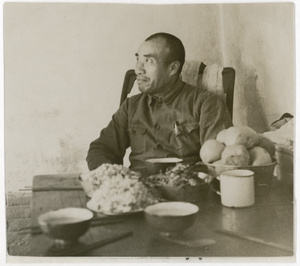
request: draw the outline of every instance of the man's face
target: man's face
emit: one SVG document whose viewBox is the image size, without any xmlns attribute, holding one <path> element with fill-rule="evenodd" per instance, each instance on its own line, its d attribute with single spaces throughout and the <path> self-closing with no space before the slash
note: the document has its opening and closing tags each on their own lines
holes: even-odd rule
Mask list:
<svg viewBox="0 0 300 266">
<path fill-rule="evenodd" d="M 155 40 L 146 41 L 142 43 L 136 55 L 137 62 L 136 63 L 135 72 L 137 76 L 137 82 L 139 90 L 146 93 L 152 94 L 156 94 L 162 92 L 166 86 L 170 83 L 170 74 L 171 70 L 170 65 L 166 65 L 166 58 L 168 54 L 169 49 L 165 47 L 165 41 L 161 39 L 153 39 Z"/>
</svg>

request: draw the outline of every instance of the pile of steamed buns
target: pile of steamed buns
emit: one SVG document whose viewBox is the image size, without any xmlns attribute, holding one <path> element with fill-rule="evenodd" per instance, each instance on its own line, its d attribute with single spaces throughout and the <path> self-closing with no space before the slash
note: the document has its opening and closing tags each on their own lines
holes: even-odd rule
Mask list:
<svg viewBox="0 0 300 266">
<path fill-rule="evenodd" d="M 275 155 L 275 144 L 269 139 L 246 126 L 233 126 L 219 132 L 215 139 L 210 139 L 204 142 L 200 150 L 200 157 L 203 162 L 218 165 L 251 166 L 249 165 L 258 166 L 272 163 L 272 159 Z"/>
</svg>

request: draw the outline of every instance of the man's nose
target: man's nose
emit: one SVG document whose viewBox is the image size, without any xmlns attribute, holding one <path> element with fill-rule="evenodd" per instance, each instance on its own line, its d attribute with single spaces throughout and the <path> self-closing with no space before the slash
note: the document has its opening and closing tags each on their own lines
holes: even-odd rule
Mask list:
<svg viewBox="0 0 300 266">
<path fill-rule="evenodd" d="M 145 73 L 144 64 L 141 62 L 137 61 L 136 63 L 135 70 L 136 75 L 140 74 L 144 74 Z"/>
</svg>

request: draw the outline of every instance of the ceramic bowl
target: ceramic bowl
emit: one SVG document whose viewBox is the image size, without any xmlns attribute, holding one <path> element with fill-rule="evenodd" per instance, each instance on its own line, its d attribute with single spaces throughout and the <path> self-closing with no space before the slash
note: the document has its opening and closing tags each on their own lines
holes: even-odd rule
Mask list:
<svg viewBox="0 0 300 266">
<path fill-rule="evenodd" d="M 59 240 L 71 241 L 75 241 L 81 236 L 86 233 L 90 226 L 90 223 L 93 217 L 93 213 L 89 210 L 82 208 L 65 208 L 57 210 L 46 212 L 38 217 L 38 222 L 41 229 L 43 233 L 51 238 Z"/>
<path fill-rule="evenodd" d="M 183 202 L 162 202 L 146 207 L 144 211 L 145 217 L 148 224 L 159 232 L 166 233 L 179 232 L 183 231 L 187 229 L 193 225 L 196 219 L 197 214 L 199 210 L 198 206 L 191 203 Z"/>
<path fill-rule="evenodd" d="M 154 158 L 152 159 L 147 159 L 145 163 L 146 168 L 147 172 L 147 175 L 152 175 L 157 174 L 161 172 L 164 173 L 168 168 L 173 167 L 178 163 L 183 161 L 181 160 L 183 159 L 175 158 Z"/>
<path fill-rule="evenodd" d="M 209 190 L 209 183 L 203 183 L 198 185 L 192 186 L 193 185 L 178 186 L 156 185 L 152 185 L 151 188 L 154 194 L 158 200 L 175 201 L 180 201 L 184 202 L 197 203 L 205 199 Z"/>
</svg>

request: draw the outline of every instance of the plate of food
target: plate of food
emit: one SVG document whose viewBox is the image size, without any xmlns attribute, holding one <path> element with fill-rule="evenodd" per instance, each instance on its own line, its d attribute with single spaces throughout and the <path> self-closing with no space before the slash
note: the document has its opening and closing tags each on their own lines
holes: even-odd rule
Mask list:
<svg viewBox="0 0 300 266">
<path fill-rule="evenodd" d="M 108 215 L 118 215 L 131 214 L 143 211 L 147 206 L 157 202 L 157 201 L 149 189 L 141 182 L 139 174 L 121 165 L 105 164 L 94 170 L 90 174 L 94 183 L 97 184 L 90 200 L 87 204 L 87 208 L 95 212 L 99 212 Z"/>
<path fill-rule="evenodd" d="M 99 213 L 110 216 L 121 216 L 126 215 L 137 214 L 143 212 L 144 210 L 143 208 L 135 210 L 119 212 L 114 212 L 102 210 L 101 209 L 97 203 L 91 200 L 89 200 L 86 205 L 88 209 L 94 212 Z"/>
<path fill-rule="evenodd" d="M 103 182 L 107 182 L 106 180 L 118 175 L 120 177 L 134 179 L 139 179 L 140 177 L 140 173 L 133 171 L 128 168 L 122 165 L 105 163 L 100 166 L 92 171 L 88 171 L 83 173 L 79 176 L 79 180 L 82 186 L 87 197 L 91 198 L 92 197 L 94 192 L 100 188 L 102 186 Z"/>
<path fill-rule="evenodd" d="M 166 158 L 155 158 L 147 159 L 146 162 L 151 163 L 164 163 L 168 164 L 173 163 L 177 163 L 182 162 L 182 159 L 173 157 L 168 158 L 168 157 Z"/>
</svg>

